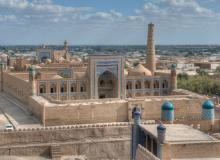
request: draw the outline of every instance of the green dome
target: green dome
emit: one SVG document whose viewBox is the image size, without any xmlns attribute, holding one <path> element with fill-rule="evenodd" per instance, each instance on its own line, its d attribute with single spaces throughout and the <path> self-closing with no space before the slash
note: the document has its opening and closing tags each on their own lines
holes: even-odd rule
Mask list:
<svg viewBox="0 0 220 160">
<path fill-rule="evenodd" d="M 168 101 L 166 102 L 162 105 L 162 110 L 174 110 L 174 107 L 172 103 Z"/>
<path fill-rule="evenodd" d="M 176 68 L 176 64 L 171 64 L 171 69 L 175 69 Z"/>
<path fill-rule="evenodd" d="M 202 108 L 205 109 L 214 109 L 214 105 L 212 101 L 211 100 L 207 100 L 203 103 Z"/>
</svg>

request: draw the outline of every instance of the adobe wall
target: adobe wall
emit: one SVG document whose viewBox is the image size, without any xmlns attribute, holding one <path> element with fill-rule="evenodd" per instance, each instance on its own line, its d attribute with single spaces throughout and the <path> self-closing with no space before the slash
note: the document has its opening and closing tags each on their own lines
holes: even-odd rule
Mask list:
<svg viewBox="0 0 220 160">
<path fill-rule="evenodd" d="M 218 141 L 216 142 L 204 142 L 181 144 L 167 144 L 163 145 L 162 144 L 161 159 L 166 160 L 177 159 L 181 159 L 181 158 L 185 159 L 198 158 L 196 159 L 203 158 L 219 158 L 220 156 L 220 142 Z"/>
<path fill-rule="evenodd" d="M 130 155 L 131 123 L 113 123 L 111 124 L 105 124 L 83 125 L 79 125 L 58 127 L 54 127 L 38 128 L 18 130 L 9 132 L 0 132 L 0 155 L 7 155 L 10 147 L 11 155 L 26 156 L 30 155 L 31 156 L 38 155 L 46 156 L 50 156 L 50 147 L 53 145 L 59 145 L 62 155 L 86 155 L 90 159 L 111 159 L 116 158 L 125 159 L 129 159 Z"/>
<path fill-rule="evenodd" d="M 185 96 L 172 96 L 174 97 L 169 96 L 165 96 L 163 97 L 157 97 L 147 98 L 143 100 L 133 100 L 128 102 L 129 119 L 131 122 L 132 109 L 136 106 L 141 106 L 142 119 L 145 120 L 150 120 L 154 119 L 155 120 L 159 120 L 161 117 L 161 108 L 162 104 L 166 101 L 170 101 L 172 102 L 174 106 L 175 118 L 179 118 L 194 117 L 199 117 L 201 116 L 202 106 L 201 108 L 203 101 L 204 103 L 205 98 L 202 97 L 198 98 L 193 98 L 195 97 L 189 98 Z"/>
<path fill-rule="evenodd" d="M 106 102 L 96 102 L 80 103 L 62 104 L 64 105 L 58 104 L 54 104 L 57 105 L 52 107 L 46 106 L 45 109 L 45 125 L 48 126 L 52 125 L 71 124 L 77 124 L 82 123 L 80 124 L 92 123 L 96 123 L 117 122 L 127 122 L 128 120 L 127 102 L 122 100 L 114 100 L 116 101 Z"/>
<path fill-rule="evenodd" d="M 16 76 L 16 74 L 11 73 L 3 72 L 3 84 L 4 92 L 5 92 L 17 98 L 23 102 L 26 103 L 28 103 L 28 101 L 31 91 L 31 87 L 28 81 L 25 80 Z"/>
<path fill-rule="evenodd" d="M 161 160 L 155 156 L 149 151 L 147 149 L 140 145 L 139 144 L 136 152 L 136 159 L 134 160 Z"/>
<path fill-rule="evenodd" d="M 45 105 L 44 105 L 45 103 L 43 102 L 41 97 L 37 96 L 30 96 L 28 101 L 28 105 L 29 104 L 27 109 L 29 109 L 27 110 L 34 114 L 34 116 L 38 118 L 44 126 L 45 124 Z"/>
<path fill-rule="evenodd" d="M 149 98 L 138 100 L 139 99 L 127 100 L 99 100 L 95 101 L 93 100 L 77 101 L 74 103 L 51 103 L 46 100 L 44 98 L 40 98 L 41 100 L 37 97 L 34 99 L 30 99 L 30 110 L 47 126 L 55 125 L 72 124 L 100 123 L 107 122 L 125 122 L 132 121 L 132 111 L 135 106 L 141 106 L 142 120 L 160 120 L 161 114 L 161 107 L 164 102 L 168 100 L 172 101 L 175 107 L 175 119 L 184 119 L 196 117 L 201 117 L 201 106 L 205 98 L 191 98 L 181 97 L 183 98 L 175 97 L 165 97 Z M 44 99 L 45 103 L 38 103 Z M 42 105 L 45 105 L 45 110 L 44 108 Z"/>
</svg>

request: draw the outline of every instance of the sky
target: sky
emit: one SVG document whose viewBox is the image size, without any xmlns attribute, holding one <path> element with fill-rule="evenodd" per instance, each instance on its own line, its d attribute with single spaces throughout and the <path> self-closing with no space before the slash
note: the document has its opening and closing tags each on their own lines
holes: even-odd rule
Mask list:
<svg viewBox="0 0 220 160">
<path fill-rule="evenodd" d="M 0 0 L 0 45 L 17 45 L 62 44 L 65 39 L 72 45 L 142 45 L 146 44 L 147 32 L 147 25 L 151 22 L 155 24 L 155 44 L 220 44 L 220 0 Z"/>
</svg>

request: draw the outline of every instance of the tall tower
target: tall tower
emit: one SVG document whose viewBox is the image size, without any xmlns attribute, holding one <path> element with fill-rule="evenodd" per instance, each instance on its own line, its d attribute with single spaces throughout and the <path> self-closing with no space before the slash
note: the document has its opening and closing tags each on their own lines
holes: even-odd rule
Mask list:
<svg viewBox="0 0 220 160">
<path fill-rule="evenodd" d="M 171 66 L 171 85 L 170 83 L 171 88 L 171 92 L 177 89 L 177 77 L 176 66 L 177 65 L 173 64 Z"/>
<path fill-rule="evenodd" d="M 156 68 L 156 59 L 155 52 L 154 37 L 154 25 L 155 24 L 152 23 L 148 24 L 148 31 L 147 46 L 147 53 L 146 62 L 146 66 L 152 73 L 152 75 L 154 75 Z"/>
<path fill-rule="evenodd" d="M 68 43 L 65 39 L 64 43 L 65 57 L 68 62 L 70 59 L 69 51 L 68 44 Z"/>
<path fill-rule="evenodd" d="M 68 44 L 66 40 L 64 42 L 64 50 L 68 51 Z"/>
</svg>

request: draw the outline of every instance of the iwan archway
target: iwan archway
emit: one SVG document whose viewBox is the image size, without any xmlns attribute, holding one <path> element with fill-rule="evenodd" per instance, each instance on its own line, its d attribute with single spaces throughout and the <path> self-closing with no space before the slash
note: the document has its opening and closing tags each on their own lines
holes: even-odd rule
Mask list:
<svg viewBox="0 0 220 160">
<path fill-rule="evenodd" d="M 111 72 L 107 70 L 108 71 L 106 71 L 99 76 L 98 81 L 98 93 L 99 99 L 108 98 L 117 98 L 117 79 L 112 72 Z"/>
</svg>

